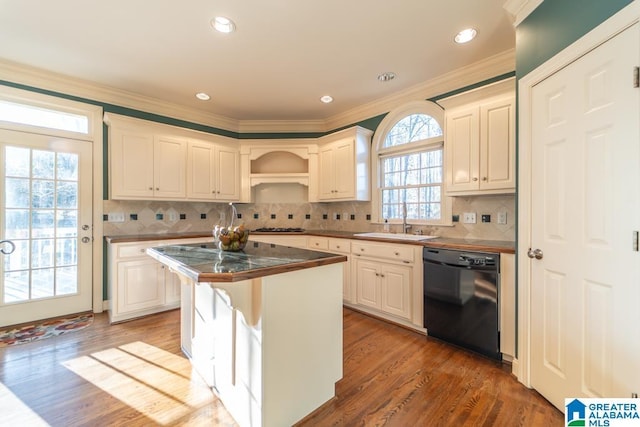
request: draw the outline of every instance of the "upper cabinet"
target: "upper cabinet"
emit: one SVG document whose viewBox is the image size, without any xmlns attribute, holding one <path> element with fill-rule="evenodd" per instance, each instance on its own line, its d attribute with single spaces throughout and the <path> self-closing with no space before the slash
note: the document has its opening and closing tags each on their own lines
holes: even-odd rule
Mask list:
<svg viewBox="0 0 640 427">
<path fill-rule="evenodd" d="M 240 181 L 239 150 L 217 145 L 204 141 L 189 141 L 188 150 L 187 198 L 191 200 L 216 201 L 235 201 L 240 199 Z"/>
<path fill-rule="evenodd" d="M 370 201 L 370 142 L 372 132 L 364 128 L 358 126 L 328 135 L 319 139 L 318 160 L 318 201 Z"/>
<path fill-rule="evenodd" d="M 449 196 L 481 194 L 502 194 L 515 192 L 515 84 L 512 78 L 439 101 L 445 108 L 445 150 L 446 191 Z"/>
<path fill-rule="evenodd" d="M 104 121 L 109 125 L 109 193 L 111 199 L 151 200 L 238 201 L 240 194 L 239 148 L 226 138 L 173 127 L 117 115 L 107 114 Z"/>
</svg>

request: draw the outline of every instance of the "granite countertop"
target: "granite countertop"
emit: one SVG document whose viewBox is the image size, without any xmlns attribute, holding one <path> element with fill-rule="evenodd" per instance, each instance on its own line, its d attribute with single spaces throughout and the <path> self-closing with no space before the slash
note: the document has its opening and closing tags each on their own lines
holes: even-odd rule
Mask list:
<svg viewBox="0 0 640 427">
<path fill-rule="evenodd" d="M 514 254 L 516 246 L 514 241 L 505 241 L 474 239 L 469 239 L 438 237 L 438 238 L 421 241 L 410 241 L 398 239 L 380 238 L 357 236 L 358 232 L 326 230 L 307 230 L 303 232 L 251 232 L 251 234 L 260 235 L 276 235 L 293 236 L 291 235 L 329 237 L 382 242 L 391 243 L 398 243 L 450 249 L 458 249 L 475 251 L 496 252 Z M 155 240 L 166 240 L 207 237 L 212 237 L 212 232 L 187 232 L 183 233 L 145 234 L 110 236 L 105 236 L 107 243 L 116 243 L 133 242 Z"/>
<path fill-rule="evenodd" d="M 197 282 L 233 282 L 336 263 L 347 262 L 346 256 L 257 242 L 249 242 L 242 252 L 227 252 L 219 249 L 212 241 L 211 243 L 171 245 L 147 249 L 147 253 L 157 260 Z"/>
</svg>

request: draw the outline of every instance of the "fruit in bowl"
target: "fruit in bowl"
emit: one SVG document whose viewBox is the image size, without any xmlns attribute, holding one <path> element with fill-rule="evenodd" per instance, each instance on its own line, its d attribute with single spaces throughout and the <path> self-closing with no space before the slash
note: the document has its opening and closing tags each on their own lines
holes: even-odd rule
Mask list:
<svg viewBox="0 0 640 427">
<path fill-rule="evenodd" d="M 227 251 L 239 251 L 244 249 L 249 237 L 249 231 L 242 225 L 234 227 L 227 227 L 215 226 L 213 234 L 215 239 L 218 243 L 219 250 Z"/>
</svg>

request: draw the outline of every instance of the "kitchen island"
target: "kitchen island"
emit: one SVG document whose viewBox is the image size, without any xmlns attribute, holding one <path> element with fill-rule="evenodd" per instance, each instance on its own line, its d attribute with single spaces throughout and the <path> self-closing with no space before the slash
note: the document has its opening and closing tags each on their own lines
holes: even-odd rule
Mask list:
<svg viewBox="0 0 640 427">
<path fill-rule="evenodd" d="M 218 394 L 226 408 L 241 426 L 277 426 L 292 425 L 335 396 L 335 383 L 342 378 L 342 264 L 347 257 L 264 243 L 250 242 L 242 252 L 222 252 L 212 243 L 163 246 L 146 250 L 149 255 L 170 268 L 181 279 L 181 342 L 183 350 L 199 373 Z"/>
</svg>

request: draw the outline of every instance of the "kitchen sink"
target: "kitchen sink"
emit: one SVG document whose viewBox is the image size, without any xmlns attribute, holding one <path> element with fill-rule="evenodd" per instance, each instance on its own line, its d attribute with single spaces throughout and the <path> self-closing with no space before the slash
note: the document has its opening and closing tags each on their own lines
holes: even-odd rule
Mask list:
<svg viewBox="0 0 640 427">
<path fill-rule="evenodd" d="M 437 238 L 439 236 L 409 234 L 391 233 L 372 232 L 368 233 L 357 233 L 353 236 L 360 237 L 367 237 L 384 239 L 397 240 L 404 240 L 419 241 Z"/>
</svg>

